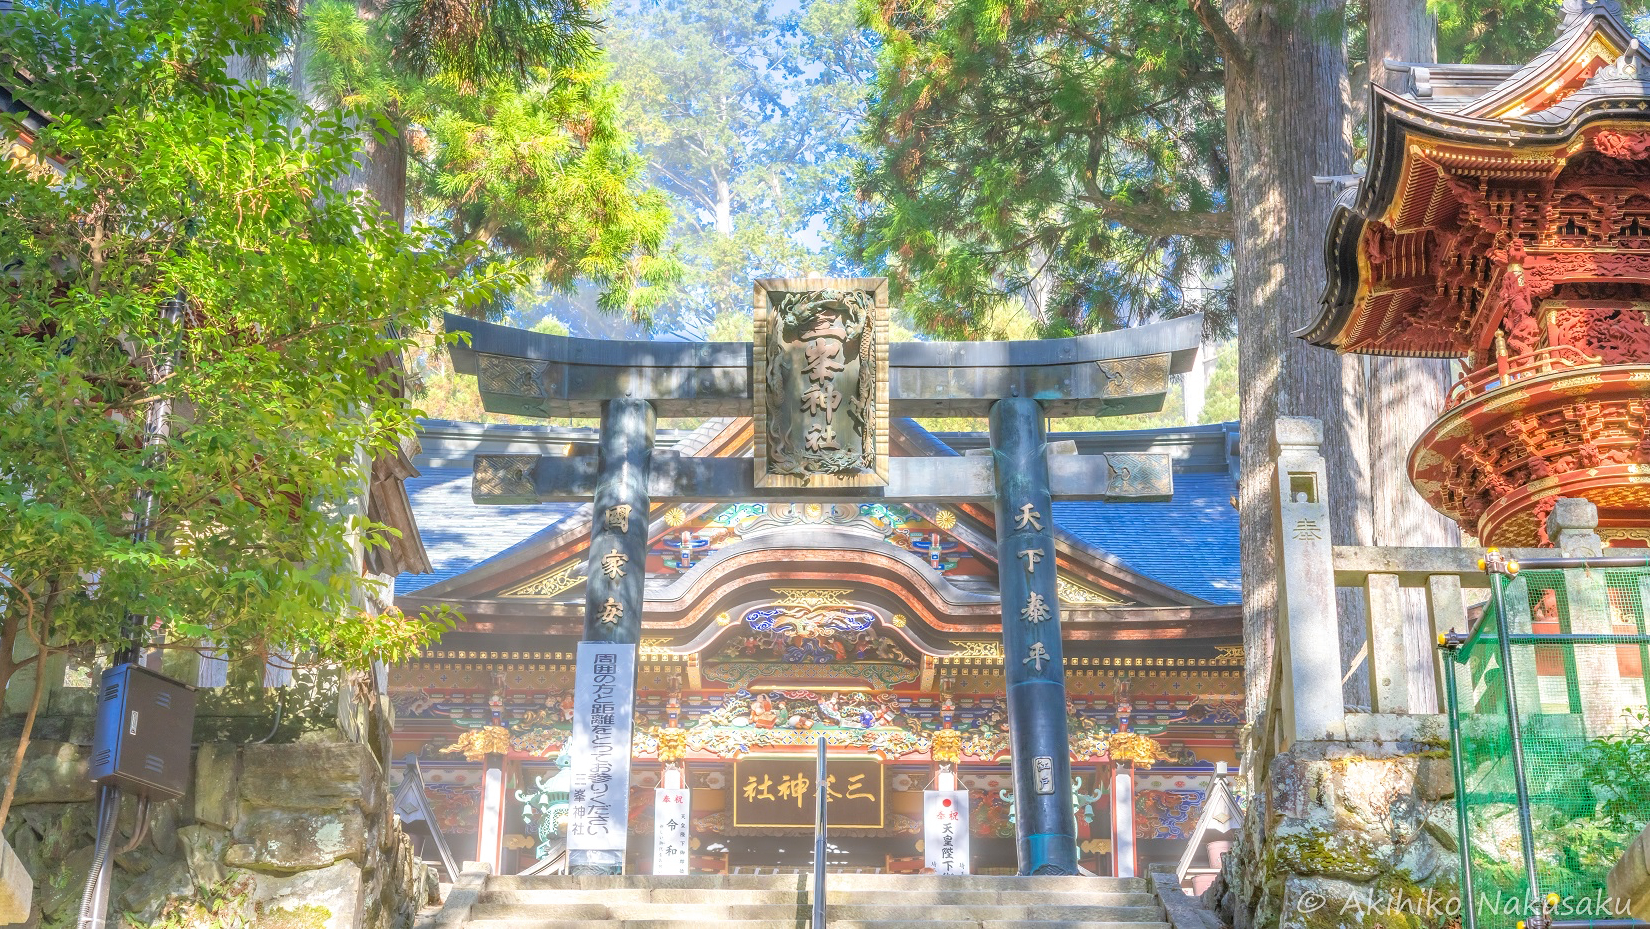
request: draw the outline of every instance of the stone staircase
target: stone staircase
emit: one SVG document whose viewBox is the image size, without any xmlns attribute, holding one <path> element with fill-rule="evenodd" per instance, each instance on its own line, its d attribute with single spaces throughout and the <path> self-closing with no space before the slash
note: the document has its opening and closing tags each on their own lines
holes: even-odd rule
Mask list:
<svg viewBox="0 0 1650 929">
<path fill-rule="evenodd" d="M 735 929 L 809 929 L 811 914 L 811 875 L 642 876 L 592 876 L 490 877 L 466 872 L 455 885 L 441 913 L 424 925 L 434 929 L 703 929 L 725 926 Z M 867 874 L 831 874 L 827 886 L 827 929 L 1171 929 L 1165 913 L 1145 879 Z"/>
</svg>

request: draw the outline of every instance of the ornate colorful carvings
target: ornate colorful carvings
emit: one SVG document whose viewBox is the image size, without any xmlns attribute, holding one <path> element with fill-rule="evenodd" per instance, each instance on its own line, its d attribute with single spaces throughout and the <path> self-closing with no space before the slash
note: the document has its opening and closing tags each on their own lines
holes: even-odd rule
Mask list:
<svg viewBox="0 0 1650 929">
<path fill-rule="evenodd" d="M 479 728 L 465 730 L 456 742 L 442 750 L 443 753 L 461 752 L 467 760 L 474 762 L 483 760 L 487 755 L 507 755 L 512 747 L 510 731 L 500 726 L 486 726 Z"/>
<path fill-rule="evenodd" d="M 1140 839 L 1187 839 L 1188 831 L 1202 807 L 1205 797 L 1204 791 L 1195 789 L 1180 789 L 1168 790 L 1146 789 L 1136 794 L 1136 837 Z"/>
<path fill-rule="evenodd" d="M 865 609 L 834 606 L 820 608 L 776 605 L 749 610 L 743 620 L 752 633 L 736 636 L 715 656 L 722 661 L 756 660 L 765 657 L 791 664 L 824 664 L 857 661 L 884 661 L 907 665 L 916 664 L 893 640 L 874 631 L 877 615 Z"/>
<path fill-rule="evenodd" d="M 652 545 L 651 564 L 667 572 L 685 572 L 718 550 L 764 533 L 819 527 L 872 537 L 915 554 L 940 573 L 988 573 L 988 569 L 948 530 L 956 525 L 956 515 L 945 509 L 938 512 L 932 522 L 900 504 L 875 502 L 855 504 L 774 504 L 746 503 L 723 506 L 695 520 L 683 518 Z"/>
<path fill-rule="evenodd" d="M 961 758 L 963 742 L 962 735 L 954 729 L 942 729 L 933 733 L 931 737 L 931 759 L 940 764 L 957 764 Z"/>
<path fill-rule="evenodd" d="M 1513 389 L 1492 389 L 1460 402 L 1422 435 L 1410 457 L 1410 477 L 1426 499 L 1488 545 L 1531 545 L 1541 543 L 1540 515 L 1559 496 L 1583 496 L 1598 502 L 1606 516 L 1650 512 L 1650 486 L 1635 478 L 1637 470 L 1650 464 L 1650 364 L 1566 368 L 1524 376 Z M 1611 487 L 1608 505 L 1600 494 Z"/>
<path fill-rule="evenodd" d="M 687 744 L 687 732 L 679 728 L 666 728 L 658 731 L 656 735 L 658 761 L 665 763 L 671 763 L 680 762 L 686 756 Z"/>
<path fill-rule="evenodd" d="M 730 692 L 720 707 L 700 718 L 688 732 L 689 748 L 722 756 L 735 756 L 760 748 L 813 745 L 822 735 L 831 746 L 856 747 L 891 758 L 929 750 L 928 732 L 904 713 L 897 695 L 890 693 L 870 695 L 859 692 L 819 692 L 804 690 L 778 690 L 755 693 L 741 689 Z"/>
<path fill-rule="evenodd" d="M 1642 131 L 1621 131 L 1604 129 L 1594 135 L 1593 142 L 1595 149 L 1601 154 L 1611 158 L 1634 160 L 1650 157 L 1650 132 Z"/>
<path fill-rule="evenodd" d="M 1157 762 L 1172 760 L 1172 756 L 1165 752 L 1157 741 L 1149 737 L 1135 732 L 1127 731 L 1111 734 L 1108 745 L 1108 753 L 1113 761 L 1131 763 L 1140 768 L 1149 768 Z"/>
<path fill-rule="evenodd" d="M 535 854 L 541 858 L 547 856 L 552 838 L 563 834 L 569 809 L 569 794 L 572 770 L 564 753 L 556 760 L 560 770 L 548 777 L 542 776 L 535 777 L 533 789 L 519 789 L 515 791 L 516 799 L 522 803 L 521 816 L 524 824 L 533 830 L 538 841 Z"/>
<path fill-rule="evenodd" d="M 1637 46 L 1589 60 L 1585 67 L 1545 60 L 1484 95 L 1478 116 L 1499 112 L 1508 130 L 1465 127 L 1439 119 L 1422 97 L 1381 102 L 1379 131 L 1405 143 L 1379 148 L 1368 173 L 1373 186 L 1358 193 L 1358 220 L 1333 227 L 1330 252 L 1357 257 L 1355 288 L 1338 279 L 1353 266 L 1344 257 L 1331 263 L 1331 310 L 1312 329 L 1312 340 L 1344 350 L 1387 354 L 1464 357 L 1469 373 L 1451 393 L 1445 414 L 1419 441 L 1409 461 L 1412 481 L 1427 500 L 1487 544 L 1528 545 L 1542 541 L 1540 518 L 1557 496 L 1588 496 L 1621 525 L 1650 523 L 1650 492 L 1631 479 L 1633 469 L 1650 464 L 1646 418 L 1650 363 L 1650 113 L 1639 77 L 1650 65 Z M 1617 107 L 1611 119 L 1586 124 L 1558 104 L 1574 92 Z M 1521 115 L 1552 107 L 1547 133 L 1527 133 Z"/>
</svg>

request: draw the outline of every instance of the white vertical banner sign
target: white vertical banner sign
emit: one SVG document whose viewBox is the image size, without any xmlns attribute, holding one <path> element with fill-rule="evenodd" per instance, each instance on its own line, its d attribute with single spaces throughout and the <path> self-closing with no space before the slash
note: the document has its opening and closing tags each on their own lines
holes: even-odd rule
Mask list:
<svg viewBox="0 0 1650 929">
<path fill-rule="evenodd" d="M 685 788 L 655 789 L 655 827 L 653 869 L 654 875 L 687 875 L 689 871 L 689 833 L 690 791 Z"/>
<path fill-rule="evenodd" d="M 581 641 L 577 647 L 574 711 L 570 749 L 571 775 L 567 847 L 570 852 L 593 852 L 605 854 L 572 856 L 590 863 L 622 864 L 626 846 L 636 645 Z"/>
<path fill-rule="evenodd" d="M 925 865 L 935 873 L 943 875 L 966 875 L 970 873 L 969 838 L 969 807 L 968 790 L 943 791 L 929 790 L 924 792 L 924 843 Z"/>
<path fill-rule="evenodd" d="M 1134 779 L 1132 765 L 1118 764 L 1113 779 L 1113 809 L 1112 813 L 1114 872 L 1116 877 L 1135 877 L 1135 865 Z"/>
</svg>

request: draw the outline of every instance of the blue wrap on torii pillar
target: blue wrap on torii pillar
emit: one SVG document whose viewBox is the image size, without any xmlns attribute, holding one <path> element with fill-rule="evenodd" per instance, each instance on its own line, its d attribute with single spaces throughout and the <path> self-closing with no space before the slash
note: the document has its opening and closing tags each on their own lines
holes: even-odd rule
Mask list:
<svg viewBox="0 0 1650 929">
<path fill-rule="evenodd" d="M 1078 873 L 1069 748 L 1049 473 L 1045 451 L 1046 440 L 1041 403 L 1027 398 L 1007 398 L 992 405 L 989 418 L 996 486 L 996 530 L 1005 678 L 1015 796 L 1017 856 L 1021 875 L 1073 875 Z"/>
</svg>

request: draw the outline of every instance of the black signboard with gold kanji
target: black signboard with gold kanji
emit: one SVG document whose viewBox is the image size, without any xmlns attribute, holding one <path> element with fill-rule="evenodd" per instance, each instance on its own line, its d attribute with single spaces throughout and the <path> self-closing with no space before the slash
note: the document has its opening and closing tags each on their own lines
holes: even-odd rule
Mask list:
<svg viewBox="0 0 1650 929">
<path fill-rule="evenodd" d="M 810 828 L 814 826 L 816 758 L 799 755 L 779 757 L 746 757 L 735 762 L 734 797 L 734 826 L 746 828 Z M 882 828 L 884 824 L 884 768 L 877 758 L 866 756 L 828 757 L 827 772 L 828 822 L 830 828 Z"/>
</svg>

